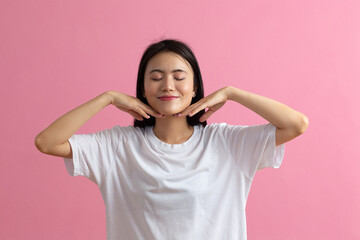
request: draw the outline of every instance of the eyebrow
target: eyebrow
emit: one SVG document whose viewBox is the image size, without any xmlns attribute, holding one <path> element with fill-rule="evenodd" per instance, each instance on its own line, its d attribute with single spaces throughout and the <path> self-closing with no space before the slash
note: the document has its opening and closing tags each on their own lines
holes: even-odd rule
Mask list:
<svg viewBox="0 0 360 240">
<path fill-rule="evenodd" d="M 164 73 L 164 71 L 159 69 L 154 69 L 150 71 L 150 74 L 154 72 L 157 72 Z M 181 69 L 176 69 L 172 71 L 172 73 L 177 72 L 182 72 L 187 73 L 185 70 Z"/>
</svg>

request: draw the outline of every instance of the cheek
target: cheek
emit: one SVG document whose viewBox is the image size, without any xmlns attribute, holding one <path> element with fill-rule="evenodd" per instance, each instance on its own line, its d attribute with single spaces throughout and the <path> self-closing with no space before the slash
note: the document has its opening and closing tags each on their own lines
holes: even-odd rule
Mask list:
<svg viewBox="0 0 360 240">
<path fill-rule="evenodd" d="M 192 94 L 193 90 L 193 85 L 191 81 L 190 83 L 182 84 L 181 83 L 178 87 L 178 90 L 182 92 L 184 95 L 187 94 Z"/>
<path fill-rule="evenodd" d="M 150 93 L 150 95 L 156 92 L 156 88 L 155 88 L 154 84 L 150 84 L 146 82 L 144 84 L 144 89 L 145 95 L 149 95 Z"/>
</svg>

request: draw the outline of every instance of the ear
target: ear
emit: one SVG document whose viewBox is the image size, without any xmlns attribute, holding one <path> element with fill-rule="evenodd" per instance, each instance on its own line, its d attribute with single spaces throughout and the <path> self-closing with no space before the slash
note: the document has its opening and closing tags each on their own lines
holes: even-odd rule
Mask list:
<svg viewBox="0 0 360 240">
<path fill-rule="evenodd" d="M 197 86 L 194 86 L 193 93 L 193 97 L 195 97 L 197 92 Z"/>
</svg>

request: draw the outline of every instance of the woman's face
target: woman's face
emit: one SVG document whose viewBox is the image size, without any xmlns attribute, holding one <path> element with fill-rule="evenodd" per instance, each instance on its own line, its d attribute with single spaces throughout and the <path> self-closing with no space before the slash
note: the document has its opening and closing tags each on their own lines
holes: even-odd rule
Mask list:
<svg viewBox="0 0 360 240">
<path fill-rule="evenodd" d="M 193 94 L 197 91 L 194 89 L 193 72 L 191 66 L 185 59 L 173 52 L 160 52 L 150 59 L 147 65 L 145 72 L 144 83 L 145 97 L 149 105 L 158 112 L 170 116 L 176 114 L 182 111 L 191 104 Z"/>
</svg>

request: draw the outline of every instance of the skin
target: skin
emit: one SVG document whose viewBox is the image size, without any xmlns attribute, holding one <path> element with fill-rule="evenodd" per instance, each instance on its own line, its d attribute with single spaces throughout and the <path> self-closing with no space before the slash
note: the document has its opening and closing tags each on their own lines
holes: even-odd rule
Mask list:
<svg viewBox="0 0 360 240">
<path fill-rule="evenodd" d="M 155 135 L 162 141 L 172 144 L 177 144 L 186 141 L 193 134 L 193 126 L 188 125 L 185 115 L 181 117 L 175 115 L 189 107 L 196 90 L 194 86 L 193 75 L 194 75 L 191 67 L 187 61 L 178 55 L 172 52 L 161 52 L 156 55 L 149 61 L 145 72 L 144 87 L 145 90 L 144 95 L 150 106 L 157 112 L 163 114 L 162 118 L 156 118 L 156 122 L 153 130 Z M 162 100 L 158 97 L 164 96 L 177 96 L 174 100 L 167 101 Z"/>
<path fill-rule="evenodd" d="M 161 140 L 170 144 L 179 144 L 185 142 L 193 134 L 193 127 L 188 125 L 186 119 L 187 115 L 192 116 L 205 108 L 206 112 L 201 116 L 200 121 L 205 121 L 228 101 L 234 101 L 258 114 L 276 127 L 276 146 L 291 140 L 305 132 L 309 123 L 308 118 L 303 114 L 277 101 L 230 86 L 221 88 L 190 106 L 191 99 L 196 88 L 193 84 L 193 73 L 190 65 L 180 56 L 171 52 L 162 52 L 154 56 L 149 62 L 145 73 L 144 84 L 145 90 L 144 95 L 148 101 L 148 106 L 135 97 L 116 91 L 107 91 L 68 112 L 56 120 L 37 135 L 34 142 L 36 147 L 42 152 L 46 154 L 62 157 L 72 158 L 72 150 L 68 139 L 85 123 L 105 107 L 112 105 L 123 111 L 128 113 L 138 120 L 142 120 L 150 115 L 154 116 L 156 120 L 153 130 L 155 135 Z M 157 98 L 164 95 L 171 95 L 179 97 L 171 101 L 162 101 Z M 181 69 L 187 72 L 172 72 L 176 69 Z M 150 72 L 155 69 L 160 69 L 161 72 Z"/>
<path fill-rule="evenodd" d="M 303 114 L 277 101 L 252 93 L 232 87 L 225 87 L 218 90 L 190 106 L 191 95 L 196 90 L 193 84 L 193 76 L 190 65 L 180 56 L 171 52 L 164 52 L 158 54 L 151 59 L 148 64 L 144 81 L 145 87 L 145 95 L 150 106 L 156 111 L 162 114 L 165 117 L 156 117 L 156 123 L 153 130 L 157 137 L 165 142 L 173 144 L 181 143 L 187 140 L 193 134 L 193 128 L 187 124 L 186 117 L 187 115 L 191 116 L 206 108 L 208 110 L 201 116 L 200 121 L 206 121 L 212 114 L 218 110 L 229 100 L 234 101 L 255 112 L 277 127 L 276 132 L 276 144 L 277 146 L 291 140 L 305 132 L 309 123 L 308 118 Z M 164 102 L 157 98 L 163 94 L 180 96 L 176 100 Z M 181 69 L 187 72 L 187 74 L 174 73 L 174 69 Z M 150 73 L 153 69 L 159 69 L 163 72 Z"/>
</svg>

